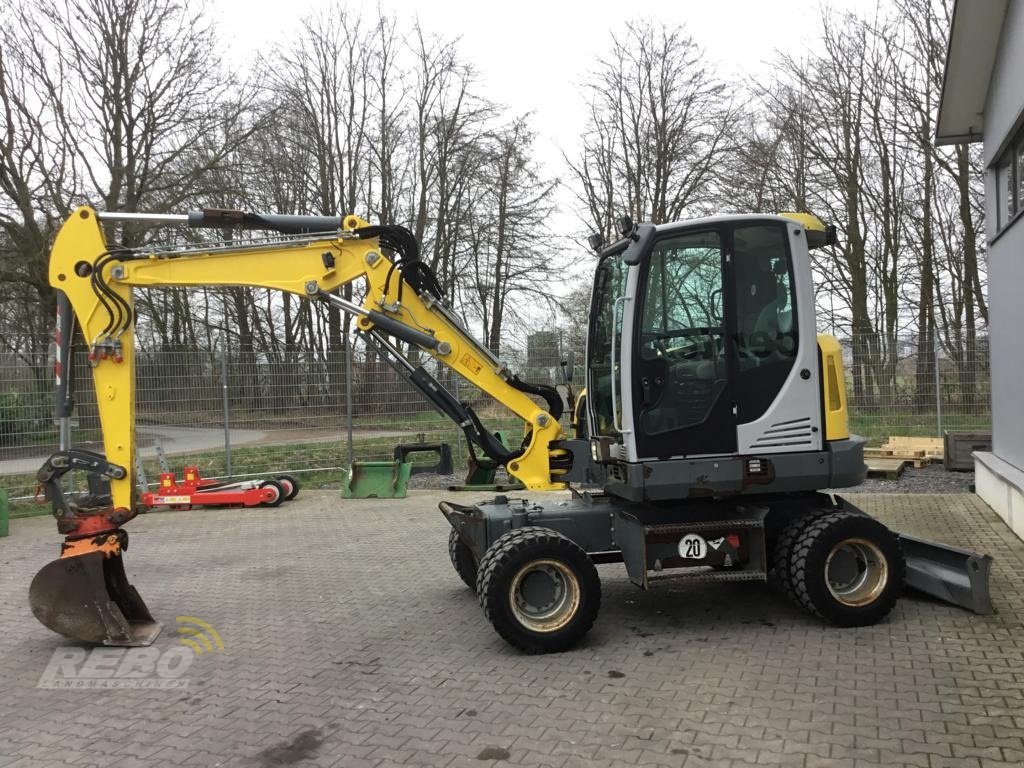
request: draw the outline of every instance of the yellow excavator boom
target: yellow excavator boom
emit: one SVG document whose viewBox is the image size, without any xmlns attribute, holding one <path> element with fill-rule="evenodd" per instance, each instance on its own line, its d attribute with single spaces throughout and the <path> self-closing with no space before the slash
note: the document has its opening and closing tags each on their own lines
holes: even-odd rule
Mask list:
<svg viewBox="0 0 1024 768">
<path fill-rule="evenodd" d="M 242 286 L 277 290 L 330 304 L 356 317 L 356 330 L 386 355 L 401 358 L 411 381 L 485 450 L 501 451 L 508 473 L 530 490 L 561 490 L 559 459 L 565 453 L 551 444 L 565 438 L 548 388 L 524 384 L 466 331 L 430 287 L 433 277 L 416 258 L 402 262 L 402 244 L 419 249 L 409 232 L 399 227 L 372 226 L 355 215 L 337 217 L 333 232 L 306 232 L 302 217 L 259 216 L 232 211 L 209 211 L 180 217 L 155 215 L 154 220 L 172 220 L 202 226 L 245 225 L 245 217 L 256 218 L 249 228 L 272 228 L 285 233 L 250 242 L 163 249 L 129 249 L 108 244 L 104 230 L 110 223 L 134 214 L 102 214 L 85 205 L 72 213 L 56 236 L 50 259 L 50 283 L 66 297 L 88 346 L 105 451 L 104 455 L 68 449 L 51 456 L 38 476 L 55 508 L 59 531 L 65 535 L 61 559 L 41 571 L 31 589 L 31 602 L 38 618 L 59 632 L 110 644 L 144 644 L 152 641 L 153 623 L 141 601 L 125 580 L 119 556 L 128 539 L 121 526 L 135 515 L 135 397 L 134 290 L 144 288 Z M 501 403 L 522 420 L 526 437 L 521 450 L 509 452 L 486 431 L 470 409 L 422 380 L 426 372 L 404 359 L 390 337 L 422 350 Z M 63 601 L 69 565 L 87 570 L 84 580 L 107 585 L 107 592 L 131 594 L 136 600 L 125 600 L 120 616 L 99 595 L 85 618 L 67 619 L 76 609 Z M 110 499 L 68 502 L 60 490 L 59 477 L 78 468 L 109 480 Z M 360 305 L 343 299 L 335 289 L 361 281 L 364 297 Z M 530 395 L 544 395 L 549 408 L 539 406 Z M 314 227 L 329 217 L 310 217 Z M 89 603 L 83 595 L 75 594 L 76 604 Z M 388 257 L 382 239 L 399 259 Z M 289 226 L 278 226 L 274 219 L 284 219 Z"/>
</svg>

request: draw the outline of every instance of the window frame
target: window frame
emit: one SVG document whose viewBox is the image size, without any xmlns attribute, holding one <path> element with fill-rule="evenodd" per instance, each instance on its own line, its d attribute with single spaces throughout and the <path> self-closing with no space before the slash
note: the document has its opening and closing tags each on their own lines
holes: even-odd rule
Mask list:
<svg viewBox="0 0 1024 768">
<path fill-rule="evenodd" d="M 995 205 L 995 239 L 1024 216 L 1024 124 L 1013 132 L 1005 147 L 990 165 L 993 176 L 996 196 Z M 1005 168 L 1006 178 L 1002 178 L 1002 172 Z"/>
</svg>

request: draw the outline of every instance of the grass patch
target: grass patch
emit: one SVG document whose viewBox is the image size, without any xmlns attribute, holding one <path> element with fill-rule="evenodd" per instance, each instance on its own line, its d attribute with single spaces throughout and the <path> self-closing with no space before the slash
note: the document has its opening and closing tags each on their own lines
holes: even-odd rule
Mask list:
<svg viewBox="0 0 1024 768">
<path fill-rule="evenodd" d="M 891 436 L 926 437 L 941 437 L 938 430 L 938 419 L 935 412 L 911 413 L 905 410 L 893 413 L 850 413 L 850 432 L 867 438 L 870 445 L 880 445 Z M 942 413 L 942 431 L 991 431 L 991 418 L 989 414 L 982 415 L 957 413 L 957 412 Z"/>
<path fill-rule="evenodd" d="M 232 476 L 264 474 L 269 475 L 307 470 L 296 475 L 303 487 L 316 488 L 340 486 L 342 479 L 340 470 L 327 468 L 344 466 L 348 452 L 343 435 L 336 440 L 274 445 L 239 446 L 232 449 Z M 197 466 L 204 477 L 224 476 L 228 472 L 222 448 L 208 451 L 168 456 L 171 469 L 180 477 L 184 466 Z M 355 460 L 387 460 L 392 458 L 394 447 L 399 443 L 414 443 L 416 437 L 411 435 L 406 438 L 384 437 L 361 437 L 355 435 L 353 442 Z M 37 483 L 34 473 L 0 476 L 0 487 L 12 498 L 34 495 Z M 49 507 L 37 504 L 29 499 L 12 502 L 11 518 L 48 513 Z M 449 430 L 423 431 L 425 443 L 448 442 L 457 458 L 456 434 Z M 155 483 L 161 470 L 156 458 L 146 458 L 143 463 L 149 483 Z M 410 457 L 414 465 L 430 465 L 435 460 L 428 454 L 415 454 Z M 456 466 L 456 473 L 462 472 L 462 467 Z M 34 508 L 43 511 L 33 513 Z"/>
</svg>

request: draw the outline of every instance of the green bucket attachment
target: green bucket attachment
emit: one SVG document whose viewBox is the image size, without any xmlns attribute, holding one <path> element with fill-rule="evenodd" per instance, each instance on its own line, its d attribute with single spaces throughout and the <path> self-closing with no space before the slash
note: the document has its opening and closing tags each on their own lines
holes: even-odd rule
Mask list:
<svg viewBox="0 0 1024 768">
<path fill-rule="evenodd" d="M 510 483 L 498 484 L 496 480 L 498 465 L 482 456 L 476 459 L 470 458 L 468 464 L 468 472 L 464 483 L 447 486 L 449 491 L 498 492 L 521 490 L 525 487 L 519 482 L 513 479 Z M 507 450 L 509 445 L 506 435 L 503 431 L 497 431 L 493 434 Z"/>
<path fill-rule="evenodd" d="M 393 461 L 355 461 L 348 470 L 343 470 L 342 498 L 405 498 L 407 494 L 407 486 L 412 467 L 411 462 Z"/>
</svg>

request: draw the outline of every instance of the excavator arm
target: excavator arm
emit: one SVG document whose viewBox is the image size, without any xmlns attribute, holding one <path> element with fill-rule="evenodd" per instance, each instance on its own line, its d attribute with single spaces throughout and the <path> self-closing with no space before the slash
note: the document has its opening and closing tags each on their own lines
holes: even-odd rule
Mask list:
<svg viewBox="0 0 1024 768">
<path fill-rule="evenodd" d="M 43 568 L 33 582 L 29 596 L 34 613 L 48 628 L 77 639 L 112 645 L 149 645 L 159 630 L 139 596 L 125 578 L 121 554 L 128 544 L 123 525 L 135 516 L 135 362 L 133 290 L 146 288 L 244 286 L 282 291 L 329 304 L 354 316 L 357 332 L 391 362 L 440 411 L 461 426 L 469 442 L 531 490 L 563 489 L 569 455 L 557 445 L 565 436 L 560 426 L 561 400 L 554 388 L 527 384 L 511 374 L 489 350 L 473 338 L 443 302 L 435 277 L 418 258 L 418 245 L 407 229 L 391 226 L 372 226 L 356 216 L 332 217 L 279 216 L 212 210 L 181 215 L 107 214 L 83 206 L 72 213 L 55 237 L 50 260 L 50 284 L 58 290 L 59 313 L 74 315 L 88 346 L 104 446 L 104 455 L 63 446 L 39 471 L 39 480 L 54 508 L 59 532 L 65 535 L 61 558 Z M 510 452 L 485 428 L 470 407 L 457 401 L 422 368 L 404 356 L 392 338 L 435 358 L 513 412 L 524 422 L 523 448 Z M 195 227 L 268 229 L 278 234 L 242 244 L 205 244 L 193 247 L 131 249 L 108 244 L 104 230 L 109 224 L 131 219 Z M 62 476 L 77 469 L 90 477 L 90 493 L 68 500 L 62 489 Z M 340 297 L 336 288 L 361 282 L 364 297 L 360 305 Z M 63 348 L 57 360 L 66 360 L 70 337 L 65 324 L 58 346 Z M 540 407 L 530 395 L 542 397 L 547 407 Z"/>
</svg>

